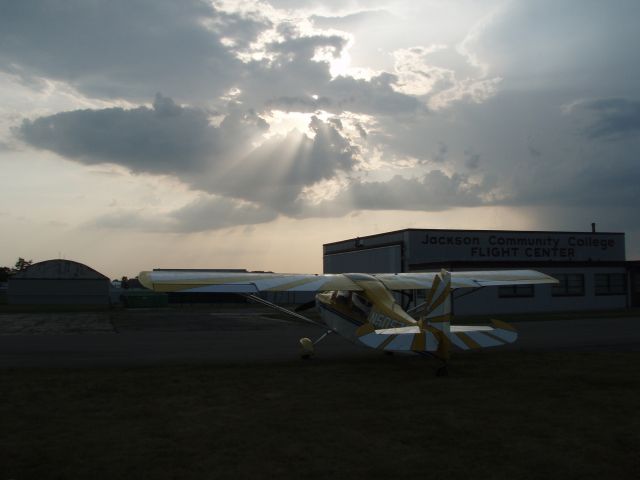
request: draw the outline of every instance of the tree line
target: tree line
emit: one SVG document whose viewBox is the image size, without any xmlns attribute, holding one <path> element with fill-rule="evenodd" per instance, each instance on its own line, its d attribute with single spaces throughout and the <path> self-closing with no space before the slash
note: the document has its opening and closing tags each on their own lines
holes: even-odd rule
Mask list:
<svg viewBox="0 0 640 480">
<path fill-rule="evenodd" d="M 13 267 L 0 267 L 0 282 L 6 282 L 10 276 L 14 274 L 25 270 L 33 264 L 33 260 L 26 260 L 20 256 L 15 263 Z"/>
</svg>

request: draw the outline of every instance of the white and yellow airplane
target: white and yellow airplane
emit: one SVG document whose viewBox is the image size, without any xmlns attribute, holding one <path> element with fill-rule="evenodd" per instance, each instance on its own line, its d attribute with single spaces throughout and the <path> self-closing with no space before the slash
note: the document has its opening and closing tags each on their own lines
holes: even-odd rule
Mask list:
<svg viewBox="0 0 640 480">
<path fill-rule="evenodd" d="M 160 292 L 229 292 L 243 294 L 254 300 L 329 330 L 313 343 L 308 337 L 300 340 L 304 358 L 312 356 L 315 345 L 329 333 L 334 332 L 354 343 L 389 352 L 410 352 L 434 356 L 446 363 L 440 374 L 446 373 L 446 365 L 452 346 L 462 350 L 498 346 L 517 340 L 517 331 L 507 323 L 492 319 L 492 325 L 480 326 L 451 325 L 451 294 L 454 289 L 512 285 L 558 283 L 555 279 L 545 274 L 531 270 L 482 271 L 450 272 L 444 270 L 437 272 L 367 274 L 361 273 L 327 274 L 297 274 L 171 271 L 146 271 L 140 273 L 139 280 L 145 287 Z M 321 314 L 322 324 L 256 296 L 260 292 L 316 292 L 315 303 Z M 404 290 L 427 290 L 423 313 L 416 319 L 404 310 L 391 292 Z"/>
</svg>

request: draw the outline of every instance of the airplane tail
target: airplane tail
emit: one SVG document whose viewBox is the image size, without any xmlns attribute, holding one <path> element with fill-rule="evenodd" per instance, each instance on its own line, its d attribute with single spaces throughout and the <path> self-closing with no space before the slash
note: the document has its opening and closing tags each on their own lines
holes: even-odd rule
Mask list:
<svg viewBox="0 0 640 480">
<path fill-rule="evenodd" d="M 451 297 L 452 293 L 451 274 L 444 269 L 435 276 L 430 290 L 428 291 L 423 314 L 415 326 L 384 329 L 375 329 L 372 324 L 368 323 L 359 328 L 356 334 L 360 341 L 370 347 L 393 351 L 430 352 L 446 362 L 450 357 L 451 346 L 464 350 L 497 346 L 513 342 L 517 339 L 518 335 L 514 327 L 503 322 L 492 320 L 491 325 L 481 326 L 467 326 L 457 325 L 451 326 Z"/>
</svg>

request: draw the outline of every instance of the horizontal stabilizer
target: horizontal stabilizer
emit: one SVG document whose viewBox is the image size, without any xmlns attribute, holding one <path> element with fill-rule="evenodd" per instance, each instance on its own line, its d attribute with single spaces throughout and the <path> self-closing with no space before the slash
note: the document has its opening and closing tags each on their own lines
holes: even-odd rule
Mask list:
<svg viewBox="0 0 640 480">
<path fill-rule="evenodd" d="M 500 346 L 505 344 L 514 342 L 517 338 L 517 331 L 510 325 L 500 321 L 492 320 L 492 326 L 450 326 L 450 329 L 438 329 L 435 325 L 431 325 L 421 330 L 419 326 L 410 326 L 406 327 L 376 330 L 371 324 L 366 324 L 361 327 L 356 334 L 361 342 L 369 347 L 389 351 L 435 352 L 439 350 L 439 345 L 443 338 L 447 338 L 452 345 L 462 350 Z"/>
</svg>

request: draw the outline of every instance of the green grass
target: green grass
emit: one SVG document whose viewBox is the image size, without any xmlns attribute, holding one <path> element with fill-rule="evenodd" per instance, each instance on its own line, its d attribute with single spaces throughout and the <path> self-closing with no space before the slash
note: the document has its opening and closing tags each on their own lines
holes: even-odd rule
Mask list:
<svg viewBox="0 0 640 480">
<path fill-rule="evenodd" d="M 0 370 L 0 479 L 145 478 L 153 479 L 224 478 L 416 478 L 575 479 L 636 478 L 640 468 L 640 354 L 531 353 L 485 352 L 455 356 L 448 379 L 434 377 L 435 361 L 394 356 L 365 361 L 329 361 L 318 359 L 307 362 L 260 365 L 68 370 L 56 369 Z"/>
</svg>

